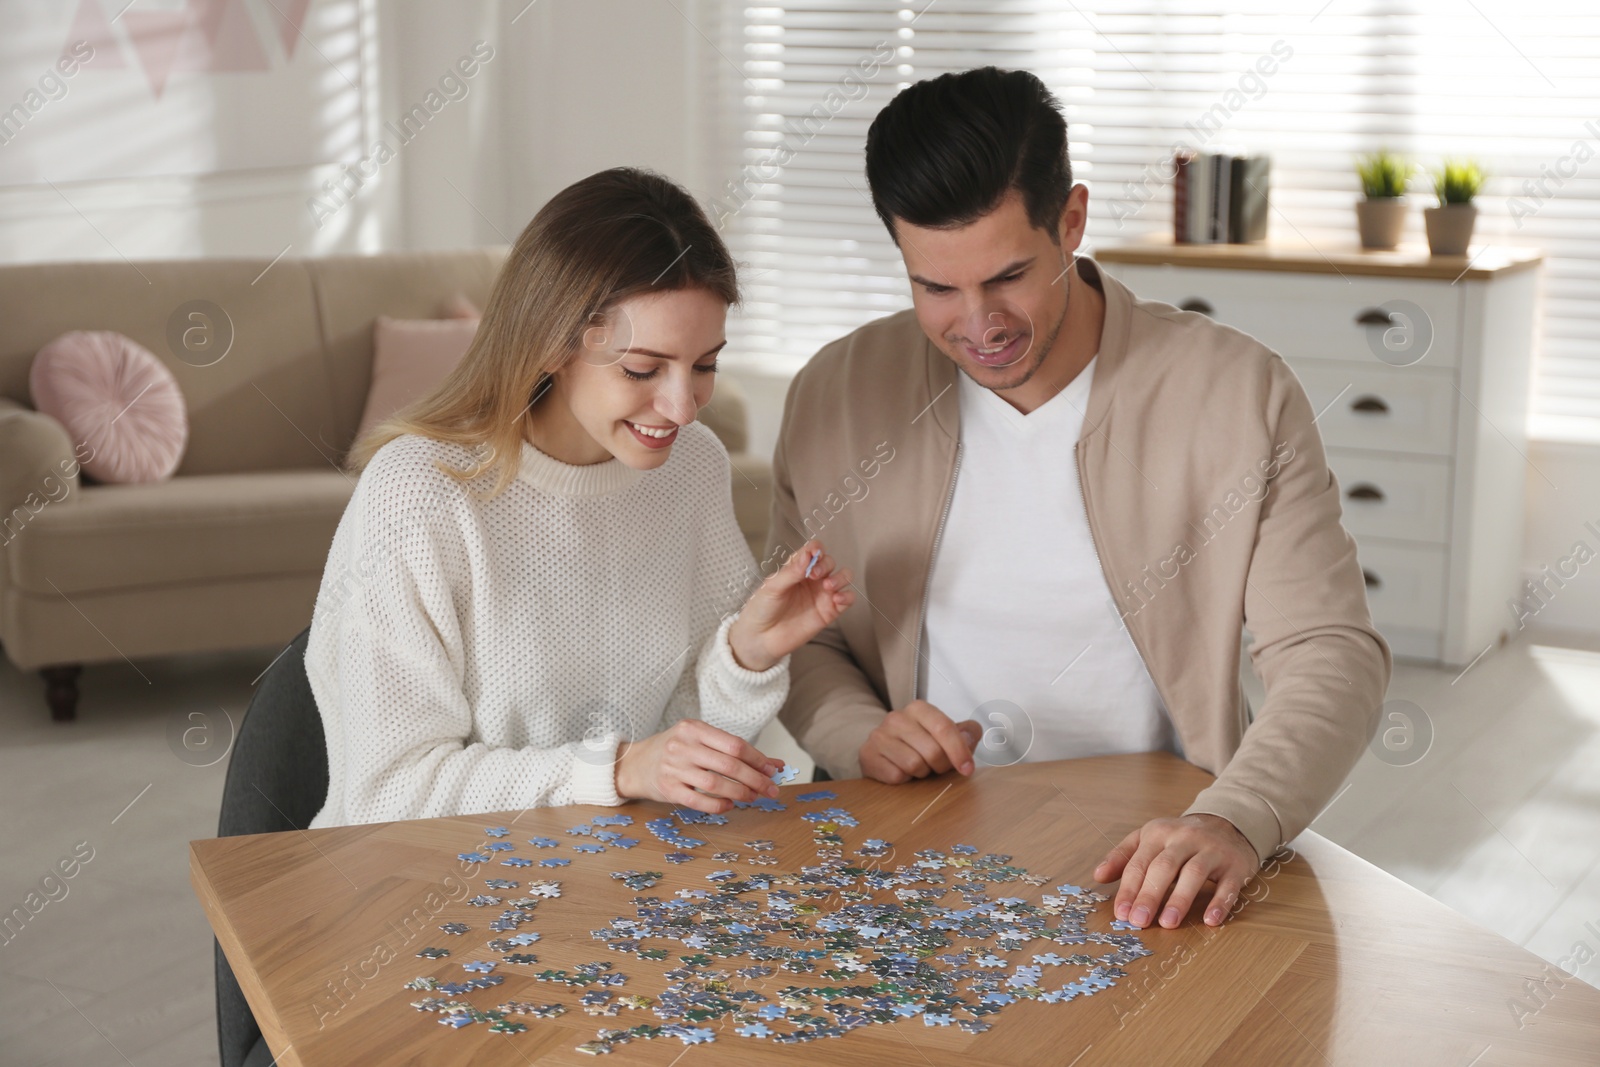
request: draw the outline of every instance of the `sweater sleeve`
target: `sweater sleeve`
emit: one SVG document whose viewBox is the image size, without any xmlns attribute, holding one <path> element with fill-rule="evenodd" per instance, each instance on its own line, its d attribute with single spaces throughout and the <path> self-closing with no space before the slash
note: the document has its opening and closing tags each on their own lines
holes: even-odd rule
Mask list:
<svg viewBox="0 0 1600 1067">
<path fill-rule="evenodd" d="M 617 735 L 610 733 L 544 749 L 493 746 L 474 739 L 473 710 L 463 689 L 467 643 L 456 606 L 468 578 L 466 545 L 458 513 L 463 505 L 444 494 L 466 490 L 435 485 L 434 494 L 396 486 L 381 476 L 358 488 L 330 555 L 329 574 L 357 579 L 325 582 L 315 611 L 306 659 L 307 671 L 323 719 L 330 760 L 329 797 L 313 826 L 350 824 L 575 803 L 619 804 L 614 782 Z"/>
<path fill-rule="evenodd" d="M 708 480 L 708 491 L 702 507 L 691 614 L 695 629 L 691 647 L 697 649 L 693 671 L 685 670 L 662 715 L 662 728 L 684 718 L 697 718 L 752 742 L 778 713 L 789 691 L 788 656 L 761 673 L 745 669 L 734 659 L 728 635 L 745 598 L 760 584 L 761 576 L 733 513 L 729 459 L 719 443 L 714 442 L 716 476 Z"/>
<path fill-rule="evenodd" d="M 1213 813 L 1237 826 L 1263 861 L 1306 828 L 1340 788 L 1376 731 L 1392 666 L 1392 651 L 1372 624 L 1354 540 L 1340 523 L 1340 489 L 1328 466 L 1310 402 L 1288 366 L 1275 356 L 1269 365 L 1268 440 L 1285 443 L 1291 450 L 1263 503 L 1244 591 L 1244 622 L 1253 636 L 1250 654 L 1267 696 L 1217 780 L 1200 792 L 1185 813 Z"/>
<path fill-rule="evenodd" d="M 879 694 L 859 664 L 837 619 L 791 655 L 791 690 L 779 717 L 801 748 L 835 779 L 862 778 L 858 753 L 870 735 L 888 715 L 887 701 Z M 790 532 L 803 539 L 806 531 L 799 514 L 788 457 L 791 434 L 803 435 L 802 427 L 818 425 L 797 413 L 815 404 L 801 392 L 805 370 L 790 385 L 773 459 L 773 491 L 767 550 L 769 554 L 788 548 L 785 539 Z"/>
</svg>

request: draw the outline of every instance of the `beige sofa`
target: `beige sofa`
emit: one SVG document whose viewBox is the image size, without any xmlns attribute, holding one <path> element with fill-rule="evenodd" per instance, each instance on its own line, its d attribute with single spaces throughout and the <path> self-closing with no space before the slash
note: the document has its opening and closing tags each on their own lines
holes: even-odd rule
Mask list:
<svg viewBox="0 0 1600 1067">
<path fill-rule="evenodd" d="M 340 467 L 358 426 L 370 380 L 374 317 L 431 318 L 457 292 L 483 307 L 506 248 L 319 258 L 62 263 L 0 266 L 0 644 L 18 668 L 41 670 L 54 718 L 74 717 L 81 664 L 176 654 L 281 645 L 308 624 L 332 536 L 355 481 Z M 187 401 L 191 437 L 177 476 L 146 485 L 96 485 L 72 476 L 74 444 L 61 424 L 29 406 L 28 369 L 39 347 L 72 329 L 117 330 L 147 347 L 173 369 Z M 755 554 L 763 550 L 771 472 L 767 461 L 746 454 L 745 402 L 725 376 L 703 417 L 734 455 L 733 497 L 738 518 Z M 193 301 L 210 301 L 232 321 L 233 345 L 217 363 L 177 358 L 168 342 L 170 320 Z"/>
</svg>

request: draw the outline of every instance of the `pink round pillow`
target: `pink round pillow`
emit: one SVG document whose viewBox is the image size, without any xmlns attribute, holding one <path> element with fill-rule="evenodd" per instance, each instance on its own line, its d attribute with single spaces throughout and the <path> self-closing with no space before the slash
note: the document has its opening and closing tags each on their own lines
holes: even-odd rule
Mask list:
<svg viewBox="0 0 1600 1067">
<path fill-rule="evenodd" d="M 31 365 L 29 383 L 35 408 L 63 423 L 75 445 L 87 445 L 93 453 L 81 466 L 95 480 L 110 483 L 139 483 L 165 480 L 177 470 L 187 443 L 189 426 L 182 393 L 173 374 L 152 352 L 123 335 L 108 331 L 71 331 L 50 342 L 39 351 Z"/>
</svg>

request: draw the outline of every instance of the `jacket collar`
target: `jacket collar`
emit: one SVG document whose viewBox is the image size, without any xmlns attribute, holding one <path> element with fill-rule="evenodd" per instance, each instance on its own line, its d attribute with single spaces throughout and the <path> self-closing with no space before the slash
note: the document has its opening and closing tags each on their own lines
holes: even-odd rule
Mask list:
<svg viewBox="0 0 1600 1067">
<path fill-rule="evenodd" d="M 1080 256 L 1077 260 L 1080 277 L 1100 291 L 1104 297 L 1105 307 L 1095 371 L 1080 438 L 1082 440 L 1096 433 L 1108 413 L 1119 370 L 1125 361 L 1129 343 L 1133 296 L 1126 286 L 1108 275 L 1088 256 Z"/>
</svg>

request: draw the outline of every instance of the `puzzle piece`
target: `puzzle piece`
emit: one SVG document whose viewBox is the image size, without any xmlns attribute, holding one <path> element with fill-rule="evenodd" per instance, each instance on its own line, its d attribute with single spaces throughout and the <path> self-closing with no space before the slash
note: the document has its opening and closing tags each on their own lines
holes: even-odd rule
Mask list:
<svg viewBox="0 0 1600 1067">
<path fill-rule="evenodd" d="M 847 843 L 843 835 L 860 824 L 852 813 L 838 805 L 798 813 L 811 828 L 816 861 L 782 869 L 774 841 L 757 837 L 744 842 L 745 857 L 719 840 L 707 889 L 676 889 L 668 897 L 634 896 L 635 917 L 615 919 L 591 935 L 613 951 L 652 961 L 670 961 L 673 941 L 686 953 L 666 965 L 667 987 L 659 998 L 615 995 L 627 978 L 603 962 L 538 972 L 529 976 L 583 991 L 579 1002 L 587 1013 L 612 1018 L 624 1010 L 652 1010 L 661 1022 L 600 1031 L 578 1051 L 600 1056 L 629 1041 L 675 1036 L 688 1045 L 714 1040 L 719 1022 L 733 1016 L 736 1034 L 787 1044 L 842 1036 L 853 1029 L 923 1014 L 925 1027 L 956 1027 L 972 1035 L 990 1028 L 981 1018 L 1025 999 L 1057 1004 L 1110 988 L 1126 973 L 1117 966 L 1150 954 L 1131 925 L 1113 922 L 1110 934 L 1089 931 L 1089 916 L 1106 898 L 1066 882 L 1034 902 L 1027 893 L 1052 880 L 967 844 L 919 850 L 912 861 L 895 863 L 892 841 L 870 835 Z M 518 1033 L 508 1015 L 531 1015 L 538 1006 L 513 1001 L 485 1013 L 454 997 L 504 981 L 488 960 L 462 966 L 477 978 L 445 983 L 424 975 L 406 986 L 435 994 L 413 1005 L 459 1025 L 512 1023 L 500 1033 Z M 681 807 L 643 824 L 667 849 L 661 857 L 676 865 L 697 858 L 690 850 L 706 845 L 679 827 L 727 825 L 730 818 Z M 631 815 L 600 816 L 569 831 L 577 858 L 640 844 L 610 828 L 631 825 Z M 561 896 L 561 882 L 534 882 L 489 927 L 504 933 L 531 919 L 538 902 Z M 501 963 L 532 967 L 538 957 L 516 950 L 540 935 L 531 932 L 490 940 Z M 646 893 L 665 877 L 658 871 L 620 870 L 609 873 L 634 893 Z M 1059 989 L 1038 988 L 1043 967 L 1092 968 Z M 515 847 L 498 840 L 461 856 L 487 858 Z M 787 809 L 769 797 L 737 807 L 768 813 Z M 746 985 L 776 976 L 787 986 L 772 995 Z M 818 789 L 799 795 L 804 804 L 838 799 L 832 790 Z M 515 890 L 518 882 L 485 878 L 485 889 Z M 552 857 L 539 863 L 551 868 L 574 864 L 575 859 Z M 1050 944 L 1089 946 L 1066 955 L 1048 949 Z M 533 848 L 555 848 L 557 839 L 533 836 Z M 481 907 L 504 902 L 484 894 L 468 902 Z M 444 924 L 446 932 L 467 931 L 467 924 Z M 1021 950 L 1032 965 L 1007 959 Z"/>
</svg>

